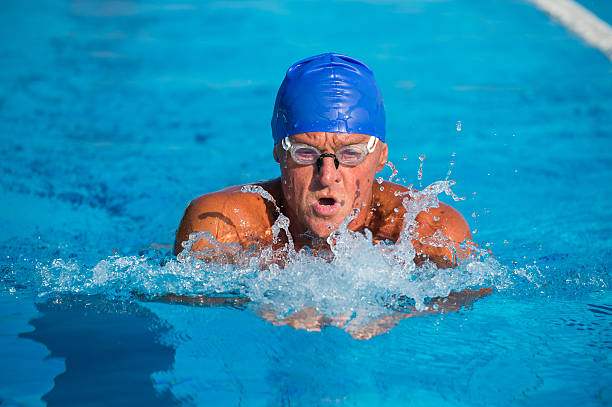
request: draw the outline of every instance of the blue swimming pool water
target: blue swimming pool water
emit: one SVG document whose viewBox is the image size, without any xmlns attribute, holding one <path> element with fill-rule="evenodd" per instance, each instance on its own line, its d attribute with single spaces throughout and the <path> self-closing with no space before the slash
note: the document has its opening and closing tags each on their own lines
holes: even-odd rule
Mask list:
<svg viewBox="0 0 612 407">
<path fill-rule="evenodd" d="M 1 204 L 0 399 L 3 405 L 206 405 L 226 403 L 230 405 L 605 405 L 611 402 L 612 295 L 610 289 L 612 166 L 612 62 L 525 1 L 340 1 L 286 2 L 264 1 L 181 3 L 83 0 L 63 3 L 42 1 L 7 3 L 0 14 L 2 65 L 0 72 Z M 135 289 L 155 294 L 181 290 L 193 294 L 202 288 L 240 290 L 259 284 L 274 291 L 273 305 L 313 305 L 334 311 L 365 306 L 359 295 L 344 288 L 340 269 L 299 265 L 278 279 L 249 275 L 241 277 L 219 268 L 202 272 L 173 264 L 168 248 L 187 201 L 205 192 L 276 176 L 269 122 L 276 90 L 287 67 L 300 58 L 325 51 L 343 52 L 366 61 L 376 74 L 386 104 L 390 158 L 407 184 L 426 186 L 452 172 L 455 193 L 467 199 L 457 202 L 440 195 L 464 214 L 481 246 L 490 248 L 495 258 L 443 281 L 447 288 L 496 278 L 497 292 L 458 312 L 405 319 L 388 333 L 363 342 L 334 327 L 313 333 L 268 323 L 251 307 L 199 307 L 143 302 L 129 295 Z M 369 273 L 375 269 L 362 262 L 353 272 L 367 299 L 381 294 L 395 280 Z M 612 11 L 607 1 L 581 1 L 608 21 Z M 324 302 L 315 295 L 324 288 L 338 291 Z M 425 155 L 422 181 L 418 181 L 419 155 Z M 292 283 L 280 290 L 277 281 Z"/>
</svg>

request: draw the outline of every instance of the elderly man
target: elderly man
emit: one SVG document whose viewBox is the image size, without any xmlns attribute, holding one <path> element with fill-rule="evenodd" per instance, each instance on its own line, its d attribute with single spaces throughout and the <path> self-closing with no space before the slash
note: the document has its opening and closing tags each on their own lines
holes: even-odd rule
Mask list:
<svg viewBox="0 0 612 407">
<path fill-rule="evenodd" d="M 273 156 L 280 165 L 281 177 L 257 184 L 273 197 L 281 211 L 290 221 L 289 229 L 297 250 L 305 246 L 317 250 L 326 249 L 328 236 L 357 208 L 360 214 L 348 224 L 348 229 L 355 231 L 371 230 L 374 241 L 396 242 L 400 235 L 406 211 L 401 203 L 408 191 L 407 187 L 385 181 L 380 184 L 375 181 L 375 174 L 385 166 L 388 150 L 385 141 L 385 113 L 381 95 L 371 70 L 360 61 L 343 55 L 328 53 L 301 60 L 289 68 L 278 92 L 272 119 L 272 133 L 274 140 Z M 244 248 L 263 248 L 273 244 L 272 226 L 278 216 L 274 203 L 257 194 L 243 192 L 240 185 L 197 197 L 188 207 L 178 229 L 174 250 L 176 254 L 182 250 L 181 244 L 192 232 L 209 231 L 216 241 L 223 243 L 236 242 Z M 441 203 L 438 207 L 419 213 L 413 243 L 416 250 L 416 263 L 428 259 L 441 267 L 452 267 L 468 253 L 459 243 L 471 240 L 471 233 L 465 219 L 450 206 Z M 212 246 L 208 240 L 198 240 L 191 250 L 199 250 Z"/>
</svg>

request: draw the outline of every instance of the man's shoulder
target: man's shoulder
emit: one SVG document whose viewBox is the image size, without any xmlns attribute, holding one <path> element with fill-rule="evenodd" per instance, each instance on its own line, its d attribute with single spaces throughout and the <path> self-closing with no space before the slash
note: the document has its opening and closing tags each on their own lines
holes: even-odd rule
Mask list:
<svg viewBox="0 0 612 407">
<path fill-rule="evenodd" d="M 411 191 L 416 191 L 409 187 L 388 181 L 382 181 L 382 182 L 374 185 L 374 195 L 373 193 L 375 207 L 380 216 L 391 216 L 396 217 L 399 212 L 402 216 L 405 211 L 402 204 L 404 197 L 407 197 Z"/>
<path fill-rule="evenodd" d="M 433 230 L 441 230 L 446 237 L 455 242 L 462 242 L 466 240 L 472 240 L 471 232 L 467 222 L 461 213 L 451 206 L 442 202 L 439 202 L 439 206 L 429 208 L 429 211 L 420 213 L 417 220 L 426 227 L 429 227 Z"/>
<path fill-rule="evenodd" d="M 432 233 L 437 230 L 441 230 L 445 236 L 454 241 L 461 242 L 467 239 L 471 240 L 472 236 L 468 225 L 461 213 L 451 206 L 440 201 L 438 207 L 429 207 L 427 211 L 420 212 L 417 216 L 417 220 L 420 226 L 421 232 L 427 233 L 428 232 Z M 407 212 L 402 203 L 405 198 L 412 200 L 414 196 L 418 195 L 418 191 L 410 187 L 386 181 L 380 184 L 382 191 L 377 191 L 378 200 L 381 204 L 380 210 L 384 215 L 391 216 L 394 214 L 402 216 Z"/>
<path fill-rule="evenodd" d="M 243 212 L 243 215 L 253 213 L 260 211 L 267 211 L 269 205 L 273 205 L 266 199 L 257 193 L 253 192 L 251 187 L 258 187 L 269 194 L 276 200 L 276 180 L 267 181 L 250 184 L 232 186 L 219 191 L 211 192 L 200 196 L 194 199 L 188 206 L 188 210 L 196 212 L 211 211 L 222 213 L 228 212 L 228 215 L 239 212 Z"/>
<path fill-rule="evenodd" d="M 217 224 L 220 222 L 240 235 L 251 230 L 269 227 L 274 220 L 275 208 L 273 204 L 259 194 L 243 190 L 244 186 L 253 186 L 260 187 L 276 199 L 273 180 L 260 183 L 232 186 L 219 191 L 208 193 L 195 198 L 188 206 L 184 215 L 184 221 L 192 225 L 192 229 L 198 229 L 213 221 Z"/>
<path fill-rule="evenodd" d="M 202 231 L 209 231 L 218 242 L 230 242 L 243 243 L 249 240 L 253 236 L 264 235 L 274 220 L 276 213 L 274 205 L 256 193 L 242 191 L 245 185 L 237 185 L 218 191 L 205 194 L 193 199 L 186 209 L 178 229 L 175 244 L 175 252 L 177 253 L 181 250 L 180 243 L 188 239 L 189 234 Z M 273 180 L 248 185 L 260 187 L 277 200 L 276 184 L 280 185 L 280 181 Z"/>
</svg>

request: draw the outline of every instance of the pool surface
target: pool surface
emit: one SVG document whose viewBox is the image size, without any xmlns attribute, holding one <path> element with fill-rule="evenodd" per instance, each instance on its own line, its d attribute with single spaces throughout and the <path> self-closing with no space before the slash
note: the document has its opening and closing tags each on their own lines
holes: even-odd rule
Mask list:
<svg viewBox="0 0 612 407">
<path fill-rule="evenodd" d="M 612 61 L 525 0 L 246 1 L 166 2 L 80 0 L 70 2 L 8 0 L 0 14 L 0 138 L 3 153 L 0 162 L 0 406 L 135 405 L 166 406 L 246 405 L 451 406 L 507 405 L 602 406 L 612 404 Z M 284 270 L 241 268 L 176 261 L 169 248 L 186 204 L 196 196 L 227 187 L 276 177 L 280 172 L 272 157 L 270 121 L 275 95 L 287 67 L 301 58 L 332 50 L 362 59 L 374 70 L 386 104 L 389 159 L 399 170 L 397 181 L 421 189 L 438 181 L 455 180 L 452 190 L 461 200 L 442 193 L 438 197 L 458 209 L 470 224 L 476 243 L 493 254 L 474 259 L 451 272 L 381 266 L 386 258 L 364 240 L 344 248 L 334 263 L 301 256 Z M 356 332 L 381 317 L 402 310 L 401 297 L 418 306 L 438 294 L 493 286 L 493 293 L 462 307 L 406 318 L 369 339 L 358 340 Z M 345 329 L 330 326 L 316 332 L 275 325 L 265 318 L 267 309 L 284 318 L 304 307 L 314 307 L 329 315 L 354 315 Z M 230 306 L 198 306 L 146 300 L 166 294 L 247 296 L 254 301 Z M 578 1 L 611 25 L 612 5 L 604 0 Z M 388 167 L 379 175 L 387 179 L 393 174 Z"/>
</svg>

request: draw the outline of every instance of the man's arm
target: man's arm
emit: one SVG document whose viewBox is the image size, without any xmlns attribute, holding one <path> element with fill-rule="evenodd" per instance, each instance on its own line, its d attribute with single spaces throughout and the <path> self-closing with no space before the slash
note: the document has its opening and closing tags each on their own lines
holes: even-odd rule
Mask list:
<svg viewBox="0 0 612 407">
<path fill-rule="evenodd" d="M 378 317 L 366 324 L 361 324 L 359 316 L 353 317 L 349 315 L 329 315 L 322 314 L 315 308 L 305 307 L 283 319 L 279 319 L 273 309 L 264 308 L 257 312 L 260 316 L 277 326 L 288 325 L 298 330 L 302 329 L 310 332 L 319 331 L 326 326 L 335 326 L 344 330 L 355 339 L 366 340 L 389 331 L 402 320 L 412 317 L 433 314 L 441 314 L 460 311 L 462 308 L 467 309 L 478 299 L 491 294 L 493 288 L 485 287 L 477 290 L 467 289 L 460 292 L 452 292 L 445 298 L 433 298 L 422 312 L 414 308 L 404 311 L 395 311 L 391 314 Z"/>
<path fill-rule="evenodd" d="M 420 212 L 416 218 L 416 230 L 418 237 L 411 240 L 416 252 L 415 261 L 417 265 L 429 260 L 441 268 L 453 267 L 471 254 L 475 246 L 472 241 L 472 236 L 468 224 L 462 215 L 449 205 L 440 202 L 438 207 L 431 207 L 426 211 Z M 378 188 L 374 188 L 374 202 L 382 204 L 373 211 L 373 229 L 378 231 L 376 238 L 381 241 L 386 239 L 396 242 L 399 237 L 407 219 L 404 218 L 406 211 L 402 201 L 414 195 L 417 200 L 420 193 L 405 186 L 386 181 L 383 184 L 384 190 L 379 192 Z"/>
<path fill-rule="evenodd" d="M 439 266 L 444 268 L 456 266 L 464 259 L 474 252 L 471 247 L 476 247 L 472 240 L 472 234 L 466 221 L 460 213 L 449 205 L 440 203 L 438 208 L 430 208 L 428 212 L 422 212 L 417 216 L 419 237 L 415 244 L 415 248 L 417 252 L 417 262 L 421 261 L 427 258 Z"/>
<path fill-rule="evenodd" d="M 235 224 L 231 213 L 226 210 L 227 204 L 229 198 L 227 192 L 223 191 L 207 194 L 199 197 L 190 203 L 185 212 L 179 226 L 176 236 L 174 247 L 174 254 L 177 255 L 183 250 L 182 242 L 187 241 L 191 233 L 197 233 L 203 231 L 208 231 L 217 242 L 222 243 L 234 242 L 239 243 L 239 238 Z M 192 251 L 214 250 L 214 245 L 209 241 L 205 239 L 200 239 L 191 248 Z"/>
</svg>

